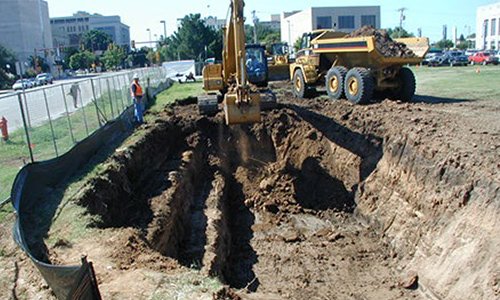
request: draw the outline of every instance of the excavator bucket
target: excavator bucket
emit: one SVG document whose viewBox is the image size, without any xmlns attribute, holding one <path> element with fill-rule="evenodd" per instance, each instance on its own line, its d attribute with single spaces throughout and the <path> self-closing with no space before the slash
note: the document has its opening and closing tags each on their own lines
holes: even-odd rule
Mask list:
<svg viewBox="0 0 500 300">
<path fill-rule="evenodd" d="M 250 101 L 247 103 L 237 103 L 237 93 L 227 93 L 224 98 L 223 104 L 226 122 L 227 125 L 239 124 L 252 123 L 257 123 L 261 121 L 260 108 L 260 95 L 257 93 L 252 93 L 249 95 Z"/>
<path fill-rule="evenodd" d="M 426 55 L 429 49 L 429 39 L 424 37 L 414 37 L 412 38 L 405 38 L 393 39 L 397 42 L 406 44 L 406 46 L 414 52 L 417 57 L 422 58 Z"/>
</svg>

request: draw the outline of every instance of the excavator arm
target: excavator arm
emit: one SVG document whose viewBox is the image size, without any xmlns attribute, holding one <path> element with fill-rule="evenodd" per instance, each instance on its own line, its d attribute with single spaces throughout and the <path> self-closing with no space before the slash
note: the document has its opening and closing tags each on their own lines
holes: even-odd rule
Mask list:
<svg viewBox="0 0 500 300">
<path fill-rule="evenodd" d="M 210 65 L 204 68 L 203 72 L 204 84 L 204 89 L 208 92 L 216 90 L 227 90 L 224 95 L 223 106 L 227 125 L 236 124 L 260 122 L 260 95 L 258 91 L 254 91 L 249 84 L 246 68 L 245 34 L 244 27 L 244 0 L 232 0 L 230 5 L 231 11 L 231 15 L 224 30 L 222 65 Z M 200 112 L 207 111 L 213 112 L 214 99 L 214 95 L 206 95 L 199 97 L 198 102 Z"/>
</svg>

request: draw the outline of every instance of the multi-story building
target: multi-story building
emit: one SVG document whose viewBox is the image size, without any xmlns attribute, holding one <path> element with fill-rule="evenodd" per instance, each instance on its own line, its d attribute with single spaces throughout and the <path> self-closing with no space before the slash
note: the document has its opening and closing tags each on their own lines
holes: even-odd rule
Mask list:
<svg viewBox="0 0 500 300">
<path fill-rule="evenodd" d="M 213 28 L 213 29 L 218 30 L 222 29 L 225 25 L 226 27 L 226 19 L 219 19 L 216 17 L 210 16 L 203 19 L 206 25 Z M 180 21 L 183 19 L 179 19 L 179 27 L 180 25 Z"/>
<path fill-rule="evenodd" d="M 269 21 L 264 21 L 258 23 L 262 26 L 263 26 L 267 27 L 272 30 L 280 31 L 281 27 L 281 15 L 277 14 L 273 14 L 272 16 L 271 14 L 271 20 Z"/>
<path fill-rule="evenodd" d="M 482 50 L 500 49 L 500 2 L 496 2 L 498 3 L 478 7 L 477 11 L 476 22 L 476 48 Z"/>
<path fill-rule="evenodd" d="M 334 29 L 348 33 L 365 25 L 370 25 L 376 28 L 380 28 L 381 20 L 380 6 L 352 6 L 350 7 L 312 7 L 302 11 L 287 12 L 281 13 L 281 34 L 282 40 L 288 42 L 291 46 L 303 33 L 318 29 Z"/>
<path fill-rule="evenodd" d="M 18 60 L 23 63 L 28 61 L 30 56 L 36 55 L 46 58 L 47 62 L 51 65 L 53 61 L 52 57 L 53 49 L 52 36 L 50 28 L 48 6 L 47 2 L 42 0 L 10 0 L 8 1 L 0 1 L 0 10 L 2 13 L 0 20 L 0 44 L 5 47 L 13 51 L 16 55 Z"/>
<path fill-rule="evenodd" d="M 86 12 L 78 12 L 69 17 L 58 17 L 49 19 L 52 31 L 53 41 L 54 45 L 66 47 L 79 47 L 81 38 L 84 33 L 91 30 L 98 30 L 107 33 L 115 44 L 123 46 L 127 46 L 130 45 L 130 32 L 129 27 L 121 22 L 121 18 L 118 16 L 104 16 L 97 14 L 90 14 Z"/>
</svg>

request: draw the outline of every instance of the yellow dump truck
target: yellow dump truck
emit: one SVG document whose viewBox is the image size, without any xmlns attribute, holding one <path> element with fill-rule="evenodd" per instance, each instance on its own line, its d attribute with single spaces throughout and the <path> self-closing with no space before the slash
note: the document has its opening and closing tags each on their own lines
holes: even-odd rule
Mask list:
<svg viewBox="0 0 500 300">
<path fill-rule="evenodd" d="M 294 95 L 300 98 L 308 97 L 312 91 L 319 87 L 325 87 L 330 99 L 339 99 L 346 98 L 353 103 L 358 104 L 366 103 L 375 98 L 388 98 L 409 101 L 413 98 L 416 86 L 414 73 L 404 65 L 418 64 L 422 61 L 429 48 L 428 38 L 416 38 L 396 39 L 396 43 L 381 42 L 376 36 L 349 37 L 344 33 L 331 30 L 319 30 L 304 34 L 302 38 L 301 50 L 297 52 L 295 63 L 290 64 L 290 77 L 292 81 Z M 404 46 L 398 43 L 405 43 L 406 52 L 390 51 L 395 48 Z"/>
</svg>

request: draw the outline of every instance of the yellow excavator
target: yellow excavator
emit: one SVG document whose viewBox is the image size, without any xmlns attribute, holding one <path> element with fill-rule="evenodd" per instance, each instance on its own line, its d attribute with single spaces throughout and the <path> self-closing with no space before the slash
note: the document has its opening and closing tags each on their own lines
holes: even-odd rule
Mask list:
<svg viewBox="0 0 500 300">
<path fill-rule="evenodd" d="M 223 108 L 225 115 L 226 124 L 230 125 L 235 124 L 252 123 L 261 122 L 261 102 L 275 101 L 275 96 L 261 91 L 249 81 L 247 70 L 251 65 L 258 67 L 259 63 L 265 63 L 265 69 L 267 72 L 267 64 L 264 51 L 262 47 L 262 55 L 247 54 L 245 45 L 244 16 L 244 0 L 232 0 L 230 6 L 231 12 L 231 16 L 228 20 L 227 25 L 223 30 L 224 37 L 223 42 L 222 64 L 213 64 L 205 66 L 202 72 L 204 87 L 206 94 L 198 97 L 198 106 L 200 114 L 216 114 L 218 111 L 218 99 L 222 94 L 223 98 Z"/>
</svg>

